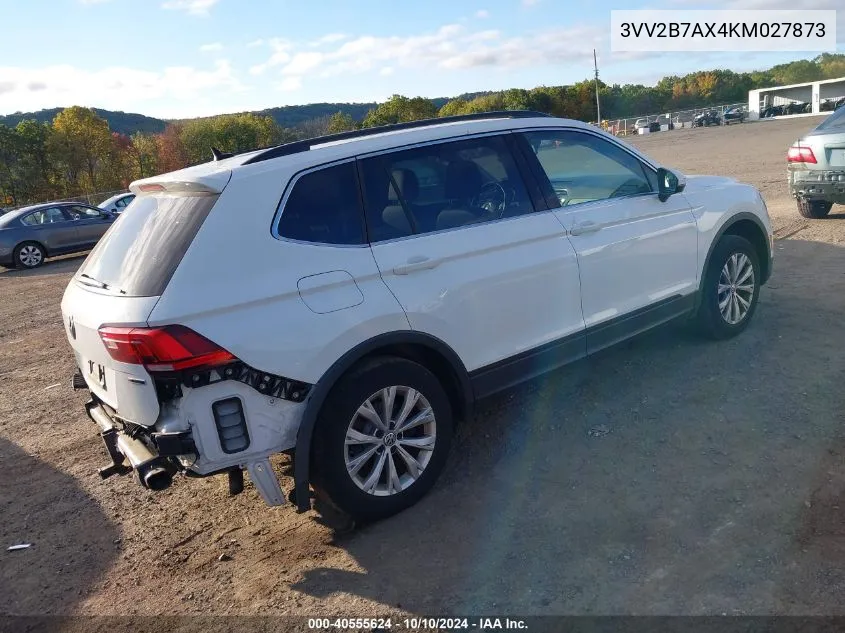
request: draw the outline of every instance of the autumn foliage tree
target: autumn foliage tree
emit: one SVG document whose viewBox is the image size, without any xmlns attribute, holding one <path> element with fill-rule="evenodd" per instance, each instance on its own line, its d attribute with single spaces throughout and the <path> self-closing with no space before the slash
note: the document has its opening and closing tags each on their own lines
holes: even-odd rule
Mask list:
<svg viewBox="0 0 845 633">
<path fill-rule="evenodd" d="M 96 192 L 100 184 L 98 175 L 111 150 L 113 140 L 107 122 L 98 116 L 89 108 L 74 106 L 61 111 L 54 119 L 52 136 L 57 159 L 65 164 L 70 183 L 87 192 Z"/>
</svg>

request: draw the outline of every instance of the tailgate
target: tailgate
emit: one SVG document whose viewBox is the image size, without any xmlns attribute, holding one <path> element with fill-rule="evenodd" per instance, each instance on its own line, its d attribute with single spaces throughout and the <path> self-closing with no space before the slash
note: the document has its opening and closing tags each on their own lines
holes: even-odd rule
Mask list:
<svg viewBox="0 0 845 633">
<path fill-rule="evenodd" d="M 143 366 L 121 363 L 111 359 L 97 330 L 103 325 L 146 326 L 146 320 L 159 297 L 118 297 L 85 286 L 73 279 L 66 289 L 61 308 L 66 335 L 75 355 L 76 362 L 90 390 L 100 399 L 114 409 L 121 418 L 141 425 L 152 426 L 159 416 L 159 404 L 155 388 L 150 376 Z"/>
</svg>

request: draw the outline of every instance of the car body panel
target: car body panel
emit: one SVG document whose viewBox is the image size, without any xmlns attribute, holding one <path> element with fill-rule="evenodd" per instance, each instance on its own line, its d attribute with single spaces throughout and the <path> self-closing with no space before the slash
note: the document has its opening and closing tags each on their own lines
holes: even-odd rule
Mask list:
<svg viewBox="0 0 845 633">
<path fill-rule="evenodd" d="M 697 227 L 688 202 L 683 195 L 672 196 L 665 203 L 658 200 L 656 193 L 628 198 L 610 199 L 563 207 L 555 211 L 561 221 L 572 233 L 570 240 L 577 253 L 582 286 L 581 300 L 586 327 L 592 326 L 673 296 L 694 293 L 698 285 L 698 265 L 696 254 L 698 247 Z M 589 226 L 589 232 L 580 233 L 579 226 Z M 637 266 L 628 265 L 636 260 Z"/>
<path fill-rule="evenodd" d="M 77 230 L 77 244 L 79 248 L 89 247 L 94 245 L 105 233 L 114 221 L 115 216 L 109 212 L 82 205 L 74 205 L 66 208 L 67 212 L 73 217 L 73 223 Z M 108 214 L 95 217 L 91 217 L 94 210 Z"/>
<path fill-rule="evenodd" d="M 143 366 L 116 362 L 109 355 L 98 331 L 102 326 L 144 327 L 158 297 L 117 297 L 74 279 L 66 289 L 61 304 L 61 310 L 66 334 L 75 354 L 76 362 L 92 393 L 119 413 L 122 418 L 131 422 L 147 426 L 154 424 L 159 414 L 159 402 L 150 376 Z"/>
<path fill-rule="evenodd" d="M 692 309 L 704 265 L 716 236 L 736 217 L 752 214 L 772 239 L 765 203 L 755 188 L 726 179 L 678 176 L 683 190 L 662 201 L 654 194 L 597 200 L 565 209 L 552 206 L 545 195 L 531 195 L 533 213 L 360 245 L 313 244 L 277 236 L 275 227 L 291 181 L 307 170 L 420 144 L 462 139 L 474 135 L 548 129 L 589 131 L 626 150 L 652 171 L 659 165 L 617 138 L 584 124 L 551 118 L 499 119 L 439 124 L 331 142 L 316 141 L 310 150 L 245 164 L 261 154 L 254 151 L 133 183 L 129 189 L 141 197 L 153 190 L 181 191 L 187 195 L 220 194 L 158 297 L 122 297 L 117 290 L 98 288 L 95 280 L 73 279 L 61 304 L 68 338 L 93 396 L 114 407 L 118 418 L 156 429 L 191 430 L 200 458 L 182 463 L 200 475 L 253 464 L 272 453 L 295 447 L 297 490 L 307 489 L 308 459 L 316 410 L 341 374 L 361 358 L 356 353 L 379 354 L 385 340 L 393 352 L 412 355 L 422 348 L 445 359 L 462 384 L 456 396 L 470 406 L 473 400 L 586 354 L 592 327 L 595 350 Z M 143 367 L 113 362 L 96 330 L 105 325 L 128 327 L 187 326 L 261 374 L 259 380 L 287 379 L 304 383 L 310 391 L 304 403 L 262 393 L 258 385 L 225 379 L 200 387 L 183 387 L 179 396 L 160 401 L 150 375 Z M 232 396 L 243 402 L 252 443 L 243 454 L 225 455 L 217 441 L 211 405 Z M 516 141 L 510 145 L 527 191 L 539 190 L 535 170 Z M 130 211 L 114 228 L 113 238 L 134 217 Z M 595 231 L 579 230 L 592 221 Z M 303 509 L 308 495 L 297 500 Z"/>
<path fill-rule="evenodd" d="M 764 200 L 756 188 L 727 177 L 686 175 L 686 183 L 682 195 L 689 203 L 691 212 L 696 221 L 698 232 L 698 267 L 700 271 L 704 268 L 708 256 L 717 238 L 725 226 L 738 218 L 752 216 L 764 230 L 768 243 L 768 253 L 761 254 L 761 258 L 766 256 L 770 259 L 773 255 L 773 229 Z"/>
<path fill-rule="evenodd" d="M 577 258 L 564 228 L 551 212 L 538 212 L 523 216 L 421 235 L 373 245 L 372 250 L 385 282 L 406 312 L 412 329 L 438 337 L 458 353 L 469 372 L 584 329 Z M 424 267 L 403 273 L 402 267 L 424 259 Z"/>
<path fill-rule="evenodd" d="M 150 325 L 182 323 L 228 350 L 249 365 L 263 371 L 313 384 L 345 351 L 381 332 L 409 329 L 405 314 L 382 280 L 369 246 L 351 247 L 309 244 L 274 238 L 271 232 L 272 220 L 290 174 L 285 177 L 268 177 L 266 164 L 263 169 L 237 170 L 185 255 L 149 318 Z M 337 271 L 348 274 L 322 276 L 322 287 L 329 288 L 340 279 L 340 293 L 350 296 L 363 295 L 364 300 L 346 301 L 346 307 L 318 314 L 301 298 L 298 283 L 305 278 Z M 238 328 L 231 327 L 232 314 L 237 314 Z M 312 294 L 320 289 L 307 280 Z M 222 250 L 236 255 L 220 257 Z"/>
</svg>

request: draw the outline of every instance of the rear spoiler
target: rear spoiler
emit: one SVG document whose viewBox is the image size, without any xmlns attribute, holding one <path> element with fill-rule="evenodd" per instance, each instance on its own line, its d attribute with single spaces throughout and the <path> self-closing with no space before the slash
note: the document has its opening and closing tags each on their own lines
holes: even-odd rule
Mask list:
<svg viewBox="0 0 845 633">
<path fill-rule="evenodd" d="M 177 178 L 179 175 L 186 176 L 178 172 L 136 181 L 130 184 L 129 188 L 131 192 L 139 196 L 161 193 L 169 193 L 179 195 L 197 196 L 216 195 L 220 194 L 229 182 L 232 174 L 231 170 L 226 170 L 198 175 L 192 175 L 190 180 Z"/>
</svg>

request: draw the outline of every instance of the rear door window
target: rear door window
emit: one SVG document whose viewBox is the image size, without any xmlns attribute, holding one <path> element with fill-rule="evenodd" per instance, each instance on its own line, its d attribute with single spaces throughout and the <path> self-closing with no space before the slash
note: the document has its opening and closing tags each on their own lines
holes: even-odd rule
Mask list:
<svg viewBox="0 0 845 633">
<path fill-rule="evenodd" d="M 434 144 L 414 149 L 393 152 L 360 160 L 370 242 L 376 242 L 504 219 L 534 212 L 534 207 L 518 167 L 504 138 L 499 135 Z"/>
<path fill-rule="evenodd" d="M 133 213 L 121 214 L 83 263 L 78 274 L 84 283 L 105 285 L 106 289 L 125 296 L 157 296 L 162 293 L 188 248 L 219 196 L 176 196 L 163 194 L 137 197 L 133 202 Z"/>
<path fill-rule="evenodd" d="M 326 167 L 302 174 L 294 183 L 289 195 L 283 201 L 282 213 L 276 231 L 280 237 L 299 241 L 336 245 L 360 245 L 366 243 L 360 195 L 354 161 Z"/>
<path fill-rule="evenodd" d="M 41 209 L 23 217 L 21 220 L 25 225 L 32 226 L 57 223 L 68 221 L 69 218 L 64 214 L 60 208 L 56 207 L 47 208 Z"/>
</svg>

